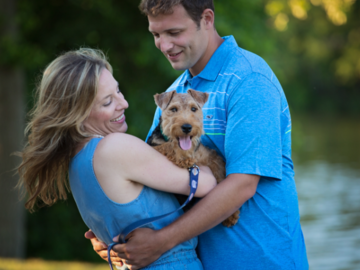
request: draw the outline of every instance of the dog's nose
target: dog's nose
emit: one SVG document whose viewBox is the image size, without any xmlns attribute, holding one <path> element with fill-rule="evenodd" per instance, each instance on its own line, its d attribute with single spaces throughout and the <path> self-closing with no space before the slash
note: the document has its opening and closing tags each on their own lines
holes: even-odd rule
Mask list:
<svg viewBox="0 0 360 270">
<path fill-rule="evenodd" d="M 192 126 L 189 124 L 185 124 L 181 126 L 182 131 L 186 134 L 190 133 L 192 129 Z"/>
</svg>

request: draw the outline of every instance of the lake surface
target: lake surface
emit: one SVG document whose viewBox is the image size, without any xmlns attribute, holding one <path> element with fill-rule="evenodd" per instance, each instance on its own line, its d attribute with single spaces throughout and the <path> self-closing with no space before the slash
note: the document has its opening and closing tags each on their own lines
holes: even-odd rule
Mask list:
<svg viewBox="0 0 360 270">
<path fill-rule="evenodd" d="M 293 121 L 293 157 L 295 165 L 295 178 L 298 192 L 301 217 L 301 222 L 306 244 L 308 257 L 311 270 L 341 270 L 360 269 L 360 119 L 318 118 L 307 117 L 299 118 L 294 116 Z"/>
</svg>

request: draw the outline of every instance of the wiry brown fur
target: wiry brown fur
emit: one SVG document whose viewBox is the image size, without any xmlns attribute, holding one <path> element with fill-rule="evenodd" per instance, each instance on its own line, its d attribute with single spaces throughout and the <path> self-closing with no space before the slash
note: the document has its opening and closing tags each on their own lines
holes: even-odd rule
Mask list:
<svg viewBox="0 0 360 270">
<path fill-rule="evenodd" d="M 163 154 L 171 161 L 178 166 L 182 168 L 188 168 L 194 164 L 208 166 L 213 173 L 218 183 L 225 178 L 225 164 L 222 158 L 217 154 L 215 150 L 210 149 L 201 144 L 200 138 L 203 133 L 203 118 L 202 107 L 208 99 L 208 94 L 189 89 L 186 94 L 179 94 L 173 91 L 155 95 L 155 102 L 162 110 L 162 114 L 159 126 L 155 130 L 147 142 L 158 151 Z M 182 129 L 183 124 L 190 124 L 192 128 L 190 133 L 192 144 L 190 149 L 185 151 L 179 147 L 179 137 L 185 135 Z M 222 224 L 228 227 L 235 225 L 239 217 L 239 210 L 238 210 L 222 223 Z"/>
</svg>

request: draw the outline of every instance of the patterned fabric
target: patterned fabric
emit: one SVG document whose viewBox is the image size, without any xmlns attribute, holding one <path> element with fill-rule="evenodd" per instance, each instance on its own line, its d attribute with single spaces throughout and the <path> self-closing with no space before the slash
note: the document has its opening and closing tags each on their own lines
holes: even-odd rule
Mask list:
<svg viewBox="0 0 360 270">
<path fill-rule="evenodd" d="M 223 269 L 308 269 L 308 265 L 304 240 L 301 228 L 291 152 L 291 119 L 286 97 L 280 84 L 273 72 L 263 59 L 256 55 L 240 48 L 233 37 L 229 35 L 216 51 L 202 72 L 193 78 L 187 69 L 166 91 L 176 90 L 180 94 L 192 89 L 209 93 L 209 100 L 204 106 L 204 127 L 205 133 L 202 137 L 203 144 L 216 150 L 226 161 L 226 175 L 237 173 L 261 175 L 256 194 L 241 207 L 239 222 L 233 228 L 226 228 L 221 224 L 199 236 L 198 253 L 205 269 L 211 269 L 220 262 Z M 157 125 L 162 111 L 157 108 L 149 135 Z"/>
</svg>

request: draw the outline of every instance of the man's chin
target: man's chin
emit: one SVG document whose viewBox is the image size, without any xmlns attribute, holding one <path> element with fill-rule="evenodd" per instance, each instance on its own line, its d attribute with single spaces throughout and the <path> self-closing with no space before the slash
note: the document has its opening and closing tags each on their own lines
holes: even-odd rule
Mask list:
<svg viewBox="0 0 360 270">
<path fill-rule="evenodd" d="M 183 71 L 188 69 L 190 68 L 186 65 L 182 63 L 176 62 L 175 63 L 170 61 L 170 63 L 174 70 Z"/>
</svg>

